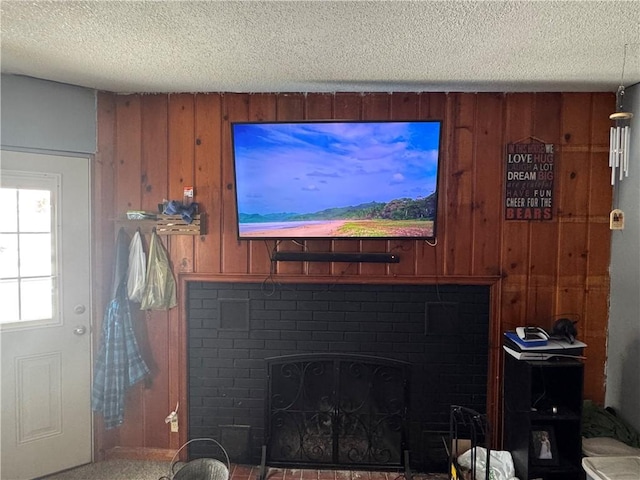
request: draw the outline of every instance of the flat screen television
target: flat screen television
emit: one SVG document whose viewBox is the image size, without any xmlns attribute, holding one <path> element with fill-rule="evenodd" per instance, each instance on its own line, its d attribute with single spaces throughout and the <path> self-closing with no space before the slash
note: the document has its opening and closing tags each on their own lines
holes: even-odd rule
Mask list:
<svg viewBox="0 0 640 480">
<path fill-rule="evenodd" d="M 238 239 L 329 239 L 352 238 L 385 239 L 433 239 L 436 235 L 438 179 L 440 153 L 441 121 L 311 121 L 289 122 L 237 122 L 231 124 L 237 215 Z"/>
</svg>

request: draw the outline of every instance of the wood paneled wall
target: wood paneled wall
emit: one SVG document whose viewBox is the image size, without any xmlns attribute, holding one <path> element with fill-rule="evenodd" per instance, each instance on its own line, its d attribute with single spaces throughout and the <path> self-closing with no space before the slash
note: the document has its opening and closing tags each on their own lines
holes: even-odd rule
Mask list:
<svg viewBox="0 0 640 480">
<path fill-rule="evenodd" d="M 327 94 L 246 94 L 98 95 L 98 149 L 94 172 L 96 315 L 99 324 L 109 291 L 117 219 L 130 209 L 154 210 L 163 199 L 181 199 L 183 186 L 194 185 L 196 199 L 206 216 L 206 235 L 164 237 L 180 288 L 181 302 L 186 279 L 263 281 L 270 273 L 269 253 L 275 242 L 237 241 L 235 232 L 234 189 L 229 122 L 248 120 L 352 119 L 442 119 L 444 123 L 437 246 L 420 241 L 331 240 L 306 241 L 309 251 L 397 252 L 402 259 L 399 264 L 277 263 L 277 278 L 282 281 L 321 281 L 383 283 L 480 283 L 492 285 L 491 350 L 488 411 L 499 431 L 501 392 L 501 332 L 527 323 L 548 327 L 562 314 L 579 315 L 579 338 L 587 343 L 585 397 L 602 403 L 604 396 L 609 284 L 610 233 L 607 220 L 611 205 L 608 160 L 608 113 L 614 109 L 615 96 L 608 93 L 364 93 Z M 104 431 L 97 417 L 96 450 L 99 456 L 119 449 L 148 456 L 178 448 L 186 439 L 186 367 L 184 306 L 165 312 L 140 313 L 136 322 L 138 337 L 153 373 L 150 379 L 128 391 L 125 424 L 116 430 Z M 505 144 L 536 139 L 556 145 L 553 221 L 504 221 L 503 205 Z M 180 433 L 172 435 L 163 420 L 179 400 Z M 301 246 L 288 241 L 277 246 L 282 250 L 301 250 Z"/>
</svg>

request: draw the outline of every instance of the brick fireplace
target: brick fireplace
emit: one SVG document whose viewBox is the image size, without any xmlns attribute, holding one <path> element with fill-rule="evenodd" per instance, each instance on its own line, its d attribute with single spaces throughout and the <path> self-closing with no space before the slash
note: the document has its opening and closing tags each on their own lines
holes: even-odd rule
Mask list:
<svg viewBox="0 0 640 480">
<path fill-rule="evenodd" d="M 259 464 L 269 428 L 267 365 L 270 358 L 291 355 L 357 354 L 404 362 L 410 365 L 407 393 L 405 446 L 409 453 L 411 468 L 423 471 L 438 471 L 446 467 L 446 458 L 440 438 L 448 433 L 449 408 L 452 403 L 486 412 L 489 327 L 489 286 L 466 285 L 279 284 L 204 282 L 197 281 L 187 285 L 189 438 L 213 437 L 221 441 L 235 462 Z M 207 455 L 195 442 L 190 453 L 194 457 Z"/>
</svg>

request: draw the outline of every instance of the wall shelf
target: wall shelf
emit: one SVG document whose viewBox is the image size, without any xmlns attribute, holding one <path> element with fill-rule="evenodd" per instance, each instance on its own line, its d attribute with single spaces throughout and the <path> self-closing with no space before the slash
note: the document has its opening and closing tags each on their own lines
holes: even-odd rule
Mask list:
<svg viewBox="0 0 640 480">
<path fill-rule="evenodd" d="M 124 218 L 116 220 L 116 226 L 128 229 L 132 228 L 135 229 L 139 228 L 142 234 L 150 234 L 155 227 L 157 235 L 203 235 L 204 214 L 195 214 L 192 223 L 185 222 L 180 215 L 157 214 L 155 219 L 132 219 Z"/>
</svg>

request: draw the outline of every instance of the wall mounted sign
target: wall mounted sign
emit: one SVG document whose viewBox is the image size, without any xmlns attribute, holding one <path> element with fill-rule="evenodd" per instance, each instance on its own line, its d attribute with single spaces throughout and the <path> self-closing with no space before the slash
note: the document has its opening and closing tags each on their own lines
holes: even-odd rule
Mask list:
<svg viewBox="0 0 640 480">
<path fill-rule="evenodd" d="M 553 216 L 554 150 L 554 145 L 538 141 L 531 143 L 519 143 L 507 144 L 506 152 L 505 185 L 505 220 L 551 220 Z"/>
</svg>

